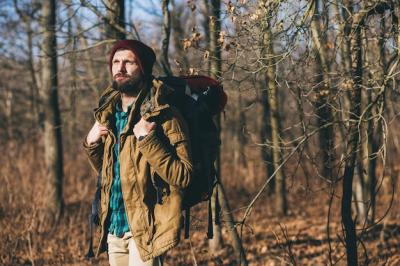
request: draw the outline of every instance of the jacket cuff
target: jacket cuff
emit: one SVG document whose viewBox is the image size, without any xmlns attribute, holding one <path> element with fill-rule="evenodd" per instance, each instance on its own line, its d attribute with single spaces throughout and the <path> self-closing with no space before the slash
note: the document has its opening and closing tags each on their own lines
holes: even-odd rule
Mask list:
<svg viewBox="0 0 400 266">
<path fill-rule="evenodd" d="M 87 138 L 85 138 L 83 142 L 83 147 L 87 149 L 88 150 L 93 150 L 100 146 L 102 144 L 101 137 L 100 140 L 94 143 L 90 144 L 87 143 Z"/>
</svg>

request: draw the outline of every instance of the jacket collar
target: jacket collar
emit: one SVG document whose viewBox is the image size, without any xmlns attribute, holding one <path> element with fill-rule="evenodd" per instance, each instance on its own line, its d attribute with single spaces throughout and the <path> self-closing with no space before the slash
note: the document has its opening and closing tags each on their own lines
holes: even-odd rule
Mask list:
<svg viewBox="0 0 400 266">
<path fill-rule="evenodd" d="M 172 94 L 174 90 L 155 77 L 151 82 L 151 86 L 148 86 L 140 91 L 136 101 L 133 105 L 128 120 L 129 128 L 133 127 L 133 123 L 136 122 L 134 118 L 140 109 L 140 116 L 146 120 L 158 116 L 161 112 L 163 110 L 170 107 L 167 100 L 168 96 Z M 99 103 L 99 107 L 94 110 L 94 114 L 95 118 L 99 123 L 111 128 L 111 119 L 116 102 L 120 100 L 121 94 L 110 86 L 104 90 L 100 97 Z"/>
</svg>

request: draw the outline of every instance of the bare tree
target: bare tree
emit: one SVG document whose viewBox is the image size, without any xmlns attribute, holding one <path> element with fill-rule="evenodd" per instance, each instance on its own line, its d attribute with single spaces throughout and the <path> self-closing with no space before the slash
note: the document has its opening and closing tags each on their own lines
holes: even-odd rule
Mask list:
<svg viewBox="0 0 400 266">
<path fill-rule="evenodd" d="M 107 10 L 106 21 L 106 38 L 112 39 L 116 39 L 118 40 L 126 38 L 125 27 L 125 0 L 105 0 L 104 3 Z"/>
<path fill-rule="evenodd" d="M 220 12 L 221 4 L 219 0 L 211 0 L 211 5 L 210 9 L 211 17 L 209 26 L 210 34 L 210 40 L 209 44 L 210 48 L 210 72 L 212 77 L 218 80 L 221 78 L 221 48 L 218 39 L 221 29 Z M 222 192 L 219 191 L 219 186 L 217 185 L 214 189 L 211 200 L 212 209 L 213 217 L 213 238 L 209 240 L 209 247 L 211 252 L 215 253 L 222 248 L 222 241 L 221 225 L 219 217 L 220 204 L 218 194 Z M 221 159 L 220 148 L 218 148 L 217 154 L 217 159 L 215 163 L 217 179 L 220 180 L 221 172 Z M 217 128 L 220 136 L 221 126 L 221 118 L 219 114 L 216 119 Z"/>
<path fill-rule="evenodd" d="M 185 31 L 183 25 L 185 25 L 183 20 L 184 18 L 184 5 L 179 5 L 175 3 L 175 0 L 171 0 L 171 4 L 173 8 L 171 15 L 171 21 L 173 32 L 172 30 L 173 37 L 174 47 L 176 51 L 176 57 L 178 58 L 177 62 L 180 68 L 180 72 L 186 73 L 189 66 L 189 61 L 187 55 L 184 51 L 182 41 L 184 39 Z"/>
<path fill-rule="evenodd" d="M 168 52 L 169 48 L 170 37 L 171 27 L 171 15 L 169 9 L 169 0 L 162 0 L 163 25 L 162 26 L 162 42 L 161 53 L 161 57 L 160 61 L 165 74 L 168 76 L 172 76 L 172 71 L 169 62 Z"/>
<path fill-rule="evenodd" d="M 351 98 L 352 106 L 350 112 L 349 131 L 347 141 L 347 146 L 345 154 L 346 161 L 343 176 L 342 188 L 343 192 L 341 208 L 342 221 L 345 231 L 345 239 L 347 255 L 347 261 L 348 265 L 357 265 L 358 258 L 357 255 L 357 239 L 355 223 L 352 217 L 352 208 L 351 210 L 353 187 L 352 188 L 357 155 L 357 151 L 360 147 L 360 135 L 359 122 L 363 117 L 366 112 L 360 108 L 363 108 L 362 99 L 363 77 L 364 73 L 362 33 L 369 17 L 383 12 L 391 7 L 386 1 L 382 1 L 369 5 L 369 3 L 363 3 L 360 10 L 355 11 L 352 0 L 345 1 L 345 6 L 352 16 L 351 24 L 347 26 L 346 38 L 350 48 L 349 50 L 351 61 Z M 369 171 L 367 168 L 363 170 Z"/>
<path fill-rule="evenodd" d="M 276 211 L 280 215 L 287 215 L 287 204 L 285 182 L 285 177 L 282 168 L 279 166 L 282 160 L 280 138 L 280 121 L 279 114 L 278 97 L 276 79 L 276 70 L 275 55 L 273 45 L 273 35 L 270 26 L 274 11 L 279 5 L 278 1 L 268 5 L 264 0 L 260 1 L 260 6 L 263 6 L 263 17 L 261 29 L 262 35 L 262 42 L 261 57 L 264 58 L 263 62 L 266 68 L 265 77 L 267 95 L 264 95 L 268 102 L 267 104 L 269 117 L 268 117 L 271 133 L 271 139 L 269 140 L 272 150 L 272 172 L 276 171 L 275 182 Z"/>
<path fill-rule="evenodd" d="M 241 241 L 235 226 L 233 217 L 226 195 L 226 193 L 220 179 L 221 173 L 221 152 L 219 148 L 216 163 L 217 180 L 219 180 L 214 189 L 211 200 L 213 213 L 215 214 L 213 224 L 214 237 L 209 241 L 209 245 L 211 252 L 215 252 L 221 248 L 222 244 L 221 226 L 218 212 L 219 206 L 225 215 L 226 222 L 228 231 L 230 236 L 240 265 L 247 265 L 247 261 Z M 210 32 L 210 41 L 209 45 L 210 49 L 210 68 L 211 76 L 216 79 L 221 79 L 222 70 L 221 43 L 219 40 L 221 29 L 221 4 L 220 0 L 211 0 L 211 13 L 212 15 L 209 26 Z M 221 132 L 221 118 L 219 114 L 216 119 L 218 131 Z"/>
<path fill-rule="evenodd" d="M 319 136 L 320 151 L 322 154 L 322 176 L 332 181 L 332 177 L 334 154 L 334 142 L 333 125 L 329 126 L 324 126 L 327 124 L 331 124 L 333 120 L 331 96 L 335 94 L 331 83 L 329 74 L 331 71 L 327 48 L 327 25 L 324 25 L 321 11 L 324 7 L 323 2 L 319 0 L 313 0 L 313 14 L 310 28 L 313 41 L 316 58 L 315 70 L 316 72 L 316 85 L 317 89 L 316 112 L 318 121 L 318 125 L 321 129 Z"/>
<path fill-rule="evenodd" d="M 63 206 L 62 188 L 63 174 L 63 156 L 60 113 L 58 99 L 57 59 L 56 22 L 56 1 L 52 0 L 47 0 L 42 2 L 42 15 L 41 19 L 43 32 L 42 51 L 42 82 L 41 97 L 43 101 L 44 115 L 44 135 L 43 135 L 45 151 L 46 175 L 46 200 L 45 198 L 46 214 L 51 222 L 57 221 L 62 212 Z"/>
</svg>

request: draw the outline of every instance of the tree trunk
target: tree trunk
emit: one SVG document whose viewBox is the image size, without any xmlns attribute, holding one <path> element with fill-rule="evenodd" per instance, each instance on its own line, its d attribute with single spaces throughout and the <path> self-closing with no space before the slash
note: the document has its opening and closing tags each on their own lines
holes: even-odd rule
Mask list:
<svg viewBox="0 0 400 266">
<path fill-rule="evenodd" d="M 31 121 L 32 125 L 32 129 L 36 128 L 38 123 L 41 124 L 39 113 L 39 87 L 38 82 L 36 77 L 37 73 L 35 69 L 34 63 L 33 46 L 33 37 L 34 33 L 32 29 L 32 21 L 34 16 L 38 9 L 35 5 L 27 9 L 20 9 L 18 6 L 18 2 L 15 0 L 13 2 L 14 8 L 20 19 L 23 23 L 26 31 L 27 37 L 27 45 L 28 53 L 27 66 L 29 71 L 30 77 L 31 110 L 32 116 Z M 39 132 L 32 131 L 33 133 L 31 137 L 33 137 L 33 141 L 32 144 L 34 145 L 38 144 L 36 140 Z M 34 153 L 36 154 L 37 147 L 34 147 Z M 33 157 L 36 158 L 36 156 Z"/>
<path fill-rule="evenodd" d="M 126 39 L 125 26 L 125 0 L 103 0 L 107 10 L 107 15 L 106 15 L 108 23 L 106 23 L 106 38 L 111 39 L 121 40 L 122 39 Z"/>
<path fill-rule="evenodd" d="M 244 154 L 245 153 L 244 148 L 246 144 L 246 140 L 244 136 L 243 128 L 245 127 L 245 115 L 242 108 L 242 96 L 240 90 L 238 90 L 236 100 L 237 98 L 237 106 L 235 112 L 235 117 L 238 122 L 234 126 L 234 132 L 233 141 L 234 145 L 233 149 L 234 159 L 234 167 L 235 173 L 241 174 L 244 171 L 240 170 L 247 167 L 246 160 Z"/>
<path fill-rule="evenodd" d="M 168 7 L 169 3 L 169 0 L 162 0 L 162 10 L 163 18 L 162 37 L 161 58 L 162 59 L 160 59 L 163 70 L 166 76 L 172 76 L 172 71 L 169 62 L 168 54 L 170 38 L 171 26 L 171 17 L 170 12 Z"/>
<path fill-rule="evenodd" d="M 209 27 L 210 31 L 210 73 L 212 77 L 216 79 L 220 79 L 221 75 L 221 48 L 218 42 L 219 33 L 221 28 L 220 15 L 220 0 L 211 0 L 211 15 L 215 18 L 210 21 Z M 220 223 L 213 221 L 213 226 L 214 236 L 209 242 L 210 252 L 214 254 L 222 248 L 222 238 L 221 227 Z M 216 214 L 215 207 L 220 203 L 217 203 L 218 199 L 218 185 L 214 189 L 212 197 L 212 202 L 213 214 Z M 215 163 L 217 175 L 217 179 L 220 180 L 221 166 L 221 161 L 220 146 L 218 152 L 216 163 Z M 219 136 L 221 136 L 221 118 L 219 114 L 215 120 L 219 132 Z M 216 219 L 215 215 L 213 215 L 213 219 Z"/>
<path fill-rule="evenodd" d="M 394 39 L 397 43 L 397 47 L 400 47 L 400 25 L 399 21 L 400 17 L 400 3 L 397 3 L 394 7 L 392 15 L 392 20 L 394 33 Z M 386 215 L 383 219 L 383 224 L 382 229 L 380 233 L 380 245 L 385 251 L 389 245 L 390 234 L 388 228 L 389 220 L 391 215 Z M 392 134 L 394 145 L 392 152 L 395 158 L 393 165 L 389 168 L 394 168 L 397 163 L 397 158 L 399 155 L 400 146 L 397 134 Z M 396 113 L 394 109 L 394 105 L 390 101 L 384 102 L 387 109 L 388 109 L 389 117 L 395 117 Z M 391 192 L 390 182 L 386 180 L 383 180 L 383 194 L 390 194 Z M 381 60 L 385 60 L 382 56 L 384 55 L 384 44 L 383 39 L 381 44 L 380 42 Z M 398 176 L 398 170 L 393 172 L 392 176 L 396 177 Z M 397 58 L 400 59 L 400 49 L 397 49 Z M 388 94 L 388 99 L 390 94 L 395 90 L 387 90 Z M 384 81 L 385 74 L 385 70 L 382 75 L 382 81 Z M 381 65 L 385 66 L 387 62 L 382 61 Z M 391 152 L 389 148 L 388 150 L 389 154 Z M 382 178 L 388 178 L 387 176 Z M 381 34 L 384 35 L 384 33 Z M 384 68 L 387 69 L 387 67 Z"/>
<path fill-rule="evenodd" d="M 262 151 L 262 158 L 265 165 L 266 179 L 268 179 L 270 175 L 274 172 L 274 167 L 272 163 L 272 150 L 270 146 L 271 134 L 270 116 L 269 95 L 268 89 L 264 87 L 261 92 L 262 116 L 262 124 L 260 133 L 261 135 L 261 139 L 263 144 Z M 267 191 L 268 194 L 272 194 L 275 190 L 275 179 L 272 179 L 269 184 Z M 261 86 L 265 86 L 264 84 Z"/>
<path fill-rule="evenodd" d="M 31 91 L 32 99 L 31 97 L 32 108 L 32 112 L 33 116 L 32 125 L 36 127 L 37 124 L 40 123 L 39 116 L 39 88 L 38 83 L 36 77 L 36 73 L 34 65 L 33 52 L 33 45 L 32 38 L 33 32 L 29 21 L 28 23 L 26 23 L 27 28 L 28 42 L 28 52 L 29 56 L 28 63 L 29 71 L 31 78 Z M 35 137 L 36 140 L 37 135 L 37 131 Z"/>
<path fill-rule="evenodd" d="M 75 156 L 75 150 L 74 147 L 76 146 L 71 143 L 76 140 L 77 134 L 77 108 L 76 104 L 77 88 L 77 79 L 76 54 L 75 49 L 76 51 L 76 39 L 73 32 L 72 25 L 72 20 L 69 20 L 67 25 L 68 25 L 69 48 L 72 51 L 68 57 L 69 62 L 70 66 L 70 79 L 69 83 L 70 91 L 69 97 L 70 113 L 70 118 L 68 122 L 68 132 L 69 130 L 68 137 L 69 135 L 68 142 L 72 145 L 68 145 L 70 149 L 70 154 L 74 154 L 72 155 Z M 72 18 L 74 11 L 71 4 L 68 8 L 68 14 Z"/>
<path fill-rule="evenodd" d="M 174 0 L 171 0 L 171 5 L 172 3 L 173 10 L 171 13 L 171 19 L 173 31 L 173 40 L 177 54 L 177 58 L 179 58 L 179 70 L 182 74 L 186 73 L 189 67 L 189 61 L 185 52 L 184 51 L 183 46 L 181 40 L 185 38 L 184 37 L 185 33 L 183 27 L 182 29 L 182 24 L 181 20 L 181 16 L 183 12 L 183 5 L 176 5 Z M 208 44 L 208 41 L 205 42 Z"/>
<path fill-rule="evenodd" d="M 361 24 L 360 17 L 356 17 L 353 23 L 350 39 L 351 49 L 350 48 L 352 64 L 351 63 L 353 84 L 351 97 L 352 106 L 350 114 L 350 125 L 345 158 L 346 158 L 345 167 L 343 177 L 341 211 L 342 221 L 345 231 L 345 237 L 347 260 L 348 265 L 357 265 L 357 240 L 354 221 L 352 217 L 352 209 L 351 209 L 353 189 L 352 187 L 358 147 L 359 137 L 358 119 L 360 118 L 361 104 L 362 76 L 363 72 L 362 68 L 363 64 L 362 57 Z"/>
<path fill-rule="evenodd" d="M 333 173 L 334 147 L 334 139 L 333 126 L 325 126 L 333 121 L 332 106 L 331 95 L 335 95 L 332 91 L 330 77 L 329 78 L 330 69 L 330 65 L 328 61 L 327 40 L 325 35 L 323 34 L 327 32 L 327 27 L 322 27 L 322 16 L 320 11 L 321 7 L 321 0 L 314 0 L 314 14 L 311 23 L 311 33 L 314 45 L 314 50 L 316 57 L 316 78 L 317 76 L 316 84 L 318 84 L 316 95 L 317 96 L 316 111 L 318 122 L 318 127 L 321 128 L 319 135 L 320 152 L 322 153 L 322 176 L 328 180 L 333 180 L 332 171 Z"/>
<path fill-rule="evenodd" d="M 42 51 L 42 85 L 41 96 L 43 100 L 44 114 L 44 141 L 45 153 L 46 175 L 45 211 L 50 223 L 56 222 L 62 213 L 63 203 L 62 192 L 63 170 L 63 155 L 62 146 L 61 121 L 58 101 L 57 62 L 57 47 L 55 31 L 56 23 L 56 4 L 55 0 L 45 0 L 42 5 L 42 28 L 43 32 Z"/>
<path fill-rule="evenodd" d="M 219 34 L 221 30 L 221 4 L 220 0 L 211 0 L 212 15 L 215 19 L 210 19 L 210 52 L 211 56 L 210 63 L 211 76 L 216 79 L 221 79 L 222 72 L 221 61 L 221 46 L 218 40 Z M 217 179 L 220 183 L 215 188 L 212 198 L 214 203 L 218 202 L 224 212 L 230 214 L 231 212 L 228 205 L 222 183 L 220 178 L 221 174 L 221 150 L 219 146 L 216 164 Z M 233 227 L 233 217 L 229 214 L 228 219 L 228 232 L 233 243 L 234 250 L 241 265 L 247 265 L 247 261 L 245 255 L 239 236 L 235 227 Z M 222 241 L 221 226 L 214 222 L 214 238 L 209 241 L 210 252 L 214 253 L 222 248 Z M 221 117 L 219 114 L 216 118 L 217 126 L 220 137 L 221 135 Z M 213 204 L 215 208 L 217 204 Z M 213 213 L 215 213 L 215 209 L 213 209 Z M 214 220 L 217 217 L 213 216 Z"/>
<path fill-rule="evenodd" d="M 211 9 L 210 5 L 209 0 L 203 0 L 204 8 L 204 20 L 202 24 L 205 36 L 206 48 L 207 52 L 211 50 L 210 43 L 211 45 L 211 25 L 212 21 L 210 21 L 211 13 L 212 12 Z M 208 68 L 211 69 L 211 60 L 208 60 Z"/>
<path fill-rule="evenodd" d="M 360 165 L 359 178 L 357 179 L 360 183 L 359 185 L 362 189 L 361 193 L 356 197 L 360 200 L 356 203 L 359 205 L 359 212 L 360 223 L 363 224 L 364 222 L 371 223 L 373 219 L 371 216 L 372 212 L 372 197 L 374 197 L 374 193 L 371 189 L 371 185 L 375 182 L 375 168 L 372 168 L 374 165 L 371 158 L 372 148 L 372 141 L 373 143 L 372 135 L 374 130 L 373 127 L 372 106 L 368 106 L 372 103 L 372 90 L 363 90 L 361 93 L 361 108 L 363 115 L 360 125 L 360 148 L 359 159 Z M 365 30 L 363 30 L 364 44 L 365 50 L 368 51 L 368 46 L 366 39 L 366 35 Z M 365 54 L 365 66 L 369 66 L 368 52 Z M 369 84 L 369 88 L 374 85 Z M 374 77 L 368 77 L 367 79 Z"/>
<path fill-rule="evenodd" d="M 88 80 L 85 85 L 90 88 L 93 92 L 97 94 L 98 98 L 100 97 L 102 90 L 102 86 L 100 86 L 98 71 L 95 67 L 93 58 L 89 50 L 86 50 L 83 55 L 85 64 L 85 69 L 87 69 L 88 75 Z M 80 38 L 82 47 L 83 49 L 87 49 L 89 46 L 88 40 L 85 38 Z M 79 22 L 75 22 L 77 23 L 77 28 L 78 32 L 82 32 L 83 30 Z M 108 70 L 105 70 L 105 74 L 108 74 Z M 104 69 L 100 70 L 104 72 Z"/>
<path fill-rule="evenodd" d="M 269 112 L 269 117 L 271 133 L 271 137 L 270 141 L 272 148 L 272 161 L 273 173 L 277 168 L 275 179 L 275 184 L 276 210 L 278 215 L 287 215 L 287 205 L 286 192 L 285 177 L 283 171 L 279 166 L 282 162 L 281 147 L 279 138 L 280 128 L 279 106 L 278 95 L 276 80 L 276 67 L 274 58 L 273 39 L 272 32 L 270 26 L 270 21 L 272 9 L 275 7 L 264 8 L 264 17 L 262 23 L 262 46 L 261 57 L 265 58 L 263 63 L 267 66 L 267 70 L 264 75 L 267 87 Z"/>
<path fill-rule="evenodd" d="M 226 219 L 227 226 L 228 232 L 231 238 L 233 243 L 233 247 L 235 251 L 239 256 L 238 255 L 239 264 L 237 265 L 248 265 L 248 264 L 242 244 L 239 236 L 236 229 L 233 216 L 230 210 L 232 210 L 231 209 L 227 200 L 225 191 L 222 185 L 221 184 L 217 184 L 219 192 L 218 195 L 218 199 L 221 205 L 221 209 L 225 211 L 224 212 L 222 218 L 224 220 Z"/>
<path fill-rule="evenodd" d="M 351 78 L 351 67 L 350 46 L 349 41 L 347 37 L 349 35 L 350 27 L 348 10 L 345 8 L 343 3 L 339 0 L 335 0 L 335 2 L 332 6 L 335 13 L 337 23 L 338 31 L 336 45 L 340 46 L 339 47 L 340 53 L 340 58 L 342 73 L 344 73 L 345 82 L 350 82 Z M 338 121 L 342 121 L 344 125 L 340 125 L 338 132 L 339 133 L 338 140 L 339 143 L 344 143 L 346 138 L 345 126 L 348 126 L 349 117 L 348 116 L 350 109 L 351 104 L 350 100 L 351 96 L 349 91 L 345 90 L 343 94 L 343 103 L 341 108 L 342 110 L 336 117 Z"/>
</svg>

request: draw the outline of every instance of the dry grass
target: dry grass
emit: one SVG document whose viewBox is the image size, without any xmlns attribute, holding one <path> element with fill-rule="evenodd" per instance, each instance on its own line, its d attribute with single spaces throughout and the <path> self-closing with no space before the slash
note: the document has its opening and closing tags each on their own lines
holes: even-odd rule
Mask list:
<svg viewBox="0 0 400 266">
<path fill-rule="evenodd" d="M 39 217 L 44 196 L 44 165 L 41 159 L 42 150 L 34 152 L 33 145 L 18 145 L 14 143 L 8 143 L 7 152 L 0 155 L 1 166 L 0 171 L 1 185 L 0 202 L 0 265 L 108 265 L 106 255 L 88 261 L 84 259 L 88 246 L 88 221 L 87 217 L 95 187 L 95 178 L 83 153 L 79 151 L 73 156 L 65 158 L 64 198 L 65 202 L 64 212 L 59 224 L 54 227 L 45 226 Z M 274 216 L 273 198 L 265 195 L 258 201 L 247 223 L 243 228 L 243 239 L 250 265 L 326 265 L 328 261 L 328 245 L 326 233 L 326 224 L 328 197 L 325 187 L 317 182 L 309 184 L 314 192 L 305 190 L 303 182 L 299 177 L 288 190 L 290 211 L 289 216 L 282 218 Z M 199 265 L 237 265 L 227 232 L 223 230 L 225 244 L 219 253 L 213 256 L 208 253 L 207 248 L 206 230 L 207 220 L 206 205 L 200 205 L 193 210 L 193 215 L 190 240 L 185 240 L 175 249 L 167 253 L 165 265 L 194 265 L 194 258 Z M 366 233 L 362 238 L 367 248 L 371 265 L 399 265 L 400 261 L 400 218 L 400 209 L 397 193 L 396 198 L 387 221 L 389 239 L 386 246 L 379 246 L 379 235 L 382 225 L 378 226 Z M 341 226 L 339 220 L 339 199 L 334 199 L 331 220 L 332 256 L 339 266 L 345 264 L 344 250 L 341 240 Z M 238 220 L 243 214 L 243 209 L 255 193 L 255 189 L 241 188 L 236 183 L 233 187 L 228 180 L 224 180 L 235 216 Z M 382 214 L 389 198 L 387 194 L 380 193 L 379 197 L 378 216 Z M 223 171 L 227 175 L 231 166 L 226 163 Z M 364 260 L 362 249 L 360 245 L 360 259 Z"/>
</svg>

